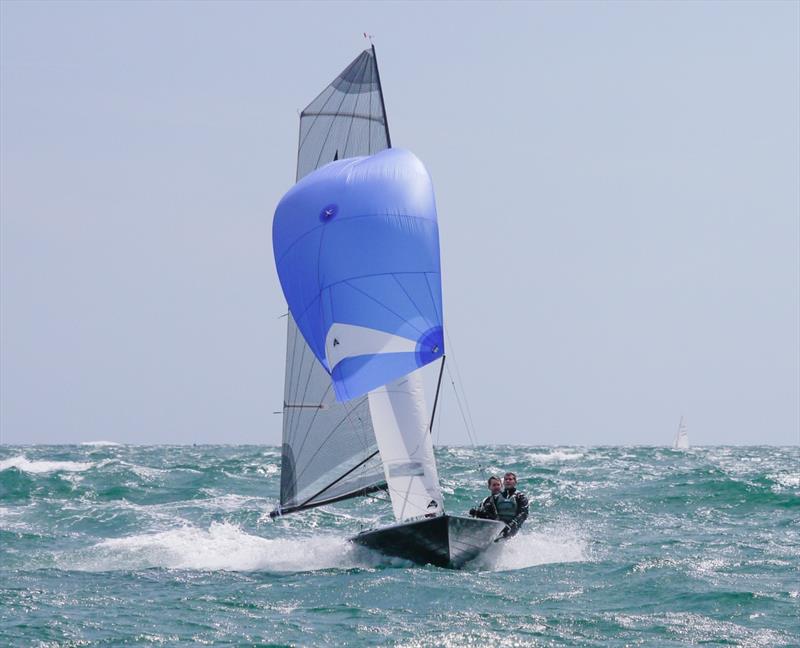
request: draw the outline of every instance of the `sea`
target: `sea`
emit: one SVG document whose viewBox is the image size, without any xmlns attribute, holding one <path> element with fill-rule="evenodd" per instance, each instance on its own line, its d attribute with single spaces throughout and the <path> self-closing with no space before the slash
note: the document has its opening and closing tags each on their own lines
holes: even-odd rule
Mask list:
<svg viewBox="0 0 800 648">
<path fill-rule="evenodd" d="M 359 531 L 392 521 L 391 508 L 383 493 L 272 520 L 268 513 L 278 504 L 280 451 L 268 446 L 136 446 L 98 442 L 72 446 L 0 446 L 0 646 L 501 646 L 800 646 L 800 447 L 699 447 L 681 451 L 662 447 L 440 447 L 436 452 L 448 513 L 464 513 L 486 495 L 485 477 L 513 469 L 531 502 L 531 514 L 518 536 L 492 548 L 461 571 L 415 565 L 353 545 L 346 539 Z"/>
</svg>

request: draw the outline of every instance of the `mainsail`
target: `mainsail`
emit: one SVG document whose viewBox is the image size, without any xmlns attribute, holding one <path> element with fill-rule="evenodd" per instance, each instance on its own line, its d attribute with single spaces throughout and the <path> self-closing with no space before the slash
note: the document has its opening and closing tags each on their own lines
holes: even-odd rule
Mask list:
<svg viewBox="0 0 800 648">
<path fill-rule="evenodd" d="M 298 158 L 298 182 L 279 203 L 273 224 L 273 244 L 279 277 L 290 309 L 284 413 L 284 434 L 280 507 L 275 513 L 286 513 L 354 496 L 388 485 L 397 520 L 444 512 L 419 369 L 444 355 L 437 218 L 430 177 L 420 161 L 411 152 L 389 148 L 390 144 L 374 48 L 364 51 L 302 112 Z"/>
<path fill-rule="evenodd" d="M 280 506 L 274 513 L 286 513 L 359 495 L 385 487 L 383 470 L 371 421 L 367 396 L 345 403 L 337 402 L 329 375 L 317 361 L 300 333 L 290 312 L 288 317 L 287 348 L 283 416 L 283 437 Z M 301 112 L 297 172 L 298 181 L 314 170 L 336 159 L 372 154 L 391 146 L 374 48 L 364 51 Z"/>
</svg>

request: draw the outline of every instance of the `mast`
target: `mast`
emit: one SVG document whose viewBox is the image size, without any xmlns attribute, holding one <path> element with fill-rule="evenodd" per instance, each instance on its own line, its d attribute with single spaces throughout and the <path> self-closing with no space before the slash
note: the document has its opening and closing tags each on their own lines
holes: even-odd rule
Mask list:
<svg viewBox="0 0 800 648">
<path fill-rule="evenodd" d="M 380 78 L 379 68 L 377 64 L 377 58 L 374 44 L 372 44 L 371 49 L 375 65 L 375 70 L 382 111 L 384 118 L 384 125 L 387 144 L 387 148 L 391 148 L 391 141 L 386 113 L 383 90 Z"/>
</svg>

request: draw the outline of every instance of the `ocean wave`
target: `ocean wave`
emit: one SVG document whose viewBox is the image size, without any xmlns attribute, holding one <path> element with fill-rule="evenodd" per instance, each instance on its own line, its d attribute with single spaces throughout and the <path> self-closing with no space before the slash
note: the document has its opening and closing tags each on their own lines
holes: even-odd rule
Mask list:
<svg viewBox="0 0 800 648">
<path fill-rule="evenodd" d="M 85 446 L 96 447 L 115 446 L 119 446 L 124 445 L 117 442 L 105 440 L 98 440 L 96 441 L 83 441 L 78 445 Z"/>
<path fill-rule="evenodd" d="M 752 646 L 785 646 L 792 645 L 792 638 L 780 631 L 761 628 L 749 628 L 731 621 L 715 619 L 701 614 L 682 612 L 677 613 L 643 614 L 612 614 L 608 616 L 625 629 L 639 631 L 647 630 L 657 625 L 664 627 L 670 635 L 668 639 L 675 639 L 692 644 L 718 642 L 723 636 L 727 642 Z"/>
<path fill-rule="evenodd" d="M 65 472 L 80 472 L 88 470 L 95 465 L 91 462 L 61 461 L 30 461 L 23 455 L 19 455 L 5 460 L 0 461 L 0 471 L 16 468 L 18 470 L 30 473 L 44 473 L 64 471 Z"/>
<path fill-rule="evenodd" d="M 785 489 L 796 489 L 800 488 L 800 473 L 791 474 L 787 473 L 782 473 L 780 474 L 775 474 L 767 475 L 767 478 L 775 482 L 774 490 L 778 491 Z"/>
<path fill-rule="evenodd" d="M 569 461 L 575 461 L 585 457 L 584 453 L 576 452 L 567 452 L 559 450 L 553 450 L 546 453 L 526 453 L 522 456 L 527 460 L 534 464 L 542 464 L 557 463 Z"/>
</svg>

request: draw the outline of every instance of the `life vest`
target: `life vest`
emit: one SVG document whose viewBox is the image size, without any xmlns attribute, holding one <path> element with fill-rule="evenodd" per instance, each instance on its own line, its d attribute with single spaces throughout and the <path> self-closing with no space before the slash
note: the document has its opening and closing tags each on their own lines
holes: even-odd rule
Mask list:
<svg viewBox="0 0 800 648">
<path fill-rule="evenodd" d="M 516 517 L 518 506 L 516 495 L 516 493 L 506 497 L 502 492 L 495 496 L 495 502 L 498 515 L 498 519 L 505 523 L 509 523 Z"/>
</svg>

